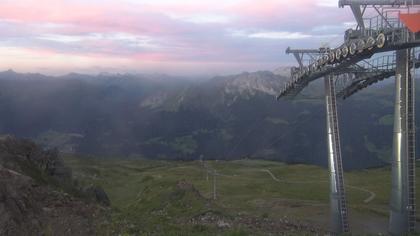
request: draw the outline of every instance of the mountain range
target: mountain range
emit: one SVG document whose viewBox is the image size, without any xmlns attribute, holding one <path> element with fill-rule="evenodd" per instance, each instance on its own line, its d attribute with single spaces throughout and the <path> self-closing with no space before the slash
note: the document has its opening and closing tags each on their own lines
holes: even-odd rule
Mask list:
<svg viewBox="0 0 420 236">
<path fill-rule="evenodd" d="M 231 159 L 252 158 L 276 160 L 291 163 L 303 163 L 327 166 L 326 150 L 325 117 L 322 82 L 316 82 L 303 92 L 311 97 L 301 96 L 294 100 L 276 101 L 275 97 L 288 79 L 285 73 L 276 73 L 264 71 L 227 76 L 220 76 L 205 80 L 194 80 L 164 75 L 100 74 L 95 76 L 72 73 L 64 76 L 52 77 L 39 74 L 23 74 L 10 71 L 0 72 L 0 133 L 32 139 L 47 148 L 57 148 L 62 152 L 111 157 L 163 159 Z M 389 161 L 392 145 L 393 83 L 386 83 L 365 90 L 338 104 L 344 166 L 348 170 L 384 165 Z"/>
</svg>

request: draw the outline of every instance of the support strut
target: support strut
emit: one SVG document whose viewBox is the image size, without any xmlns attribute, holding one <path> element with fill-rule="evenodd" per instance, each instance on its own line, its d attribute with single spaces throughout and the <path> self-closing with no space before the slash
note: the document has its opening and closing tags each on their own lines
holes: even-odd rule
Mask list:
<svg viewBox="0 0 420 236">
<path fill-rule="evenodd" d="M 394 122 L 393 154 L 392 159 L 392 190 L 391 192 L 389 232 L 393 235 L 403 235 L 415 231 L 415 138 L 414 98 L 414 78 L 412 78 L 410 71 L 411 69 L 409 63 L 411 54 L 409 49 L 397 51 L 396 58 L 397 62 L 396 73 L 396 90 Z"/>
<path fill-rule="evenodd" d="M 326 113 L 327 117 L 327 131 L 328 153 L 328 157 L 330 176 L 330 196 L 331 218 L 331 231 L 336 234 L 339 234 L 349 232 L 348 215 L 344 186 L 343 172 L 340 143 L 338 123 L 336 99 L 335 93 L 334 76 L 331 75 L 324 78 L 325 82 Z"/>
</svg>

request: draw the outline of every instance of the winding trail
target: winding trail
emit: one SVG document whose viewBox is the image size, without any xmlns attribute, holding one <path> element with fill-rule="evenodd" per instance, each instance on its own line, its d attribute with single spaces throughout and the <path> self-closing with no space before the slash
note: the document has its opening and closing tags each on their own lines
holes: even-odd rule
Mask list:
<svg viewBox="0 0 420 236">
<path fill-rule="evenodd" d="M 328 181 L 291 181 L 281 180 L 276 177 L 269 169 L 261 169 L 261 171 L 268 173 L 274 181 L 283 183 L 300 184 L 304 184 L 323 183 L 328 183 Z M 377 195 L 373 192 L 367 189 L 362 188 L 350 185 L 345 185 L 345 187 L 346 187 L 361 191 L 369 194 L 369 197 L 368 197 L 362 201 L 367 204 L 368 203 L 372 201 L 376 196 Z"/>
<path fill-rule="evenodd" d="M 270 175 L 271 178 L 275 181 L 280 183 L 299 184 L 306 184 L 325 183 L 329 183 L 329 181 L 295 181 L 281 180 L 276 177 L 269 169 L 262 169 L 259 171 L 265 172 Z M 349 185 L 345 185 L 345 187 L 357 190 L 363 192 L 367 193 L 369 196 L 362 201 L 366 204 L 367 204 L 374 200 L 376 196 L 376 193 L 367 189 L 355 186 Z M 216 173 L 216 175 L 226 177 L 239 177 L 241 176 L 233 175 L 228 175 L 218 172 L 214 169 L 206 165 L 204 165 L 204 167 L 207 171 L 209 173 Z"/>
</svg>

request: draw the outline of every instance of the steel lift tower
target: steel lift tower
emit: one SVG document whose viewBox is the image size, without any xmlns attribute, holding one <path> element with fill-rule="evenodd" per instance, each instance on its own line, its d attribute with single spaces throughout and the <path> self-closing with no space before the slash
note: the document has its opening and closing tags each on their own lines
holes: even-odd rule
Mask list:
<svg viewBox="0 0 420 236">
<path fill-rule="evenodd" d="M 344 185 L 340 141 L 337 112 L 336 97 L 346 98 L 359 91 L 371 84 L 395 75 L 396 71 L 396 56 L 394 54 L 382 56 L 371 60 L 364 60 L 354 65 L 336 72 L 334 74 L 324 77 L 327 126 L 328 157 L 330 177 L 330 186 L 331 228 L 333 233 L 342 233 L 349 232 L 348 215 Z M 305 62 L 310 62 L 316 60 L 316 58 L 329 53 L 330 49 L 326 48 L 314 49 L 291 49 L 290 47 L 286 50 L 286 54 L 293 54 L 301 68 Z M 303 87 L 297 85 L 293 88 L 300 91 Z M 420 68 L 420 62 L 415 61 L 415 66 Z M 340 91 L 335 91 L 338 87 Z M 297 82 L 296 77 L 293 81 Z M 292 71 L 296 71 L 296 67 Z"/>
<path fill-rule="evenodd" d="M 344 42 L 338 47 L 333 49 L 318 50 L 318 58 L 311 57 L 306 61 L 302 60 L 304 52 L 314 53 L 314 51 L 294 50 L 288 49 L 287 53 L 293 53 L 298 61 L 299 67 L 291 69 L 292 80 L 285 85 L 278 98 L 292 98 L 299 94 L 310 82 L 324 77 L 326 92 L 328 140 L 331 181 L 331 201 L 333 221 L 333 232 L 339 233 L 348 231 L 347 216 L 344 189 L 339 186 L 343 185 L 339 137 L 335 96 L 345 98 L 378 81 L 395 75 L 396 87 L 394 133 L 392 168 L 392 180 L 391 209 L 389 230 L 391 234 L 400 235 L 415 231 L 415 172 L 415 138 L 414 107 L 414 80 L 411 69 L 420 66 L 413 48 L 420 46 L 420 0 L 339 0 L 339 7 L 349 6 L 354 14 L 357 24 L 356 29 L 350 29 L 345 32 Z M 379 53 L 395 52 L 394 54 L 368 60 Z M 334 90 L 337 84 L 341 85 L 339 93 Z M 367 18 L 368 13 L 373 13 L 377 16 Z M 336 191 L 337 197 L 333 196 Z"/>
<path fill-rule="evenodd" d="M 338 123 L 336 99 L 334 81 L 334 75 L 329 75 L 324 78 L 325 88 L 325 94 L 327 135 L 328 151 L 328 158 L 330 177 L 330 206 L 331 228 L 334 233 L 344 233 L 349 231 L 347 208 L 345 193 L 340 143 Z M 318 57 L 328 52 L 329 49 L 325 48 L 315 49 L 296 49 L 292 50 L 290 47 L 286 50 L 286 54 L 293 54 L 297 61 L 300 69 L 303 69 L 303 60 L 314 61 Z M 305 86 L 298 85 L 297 90 L 300 91 Z M 294 81 L 297 81 L 296 77 Z"/>
<path fill-rule="evenodd" d="M 333 232 L 338 233 L 342 233 L 349 232 L 348 214 L 344 184 L 341 150 L 338 122 L 337 110 L 334 80 L 335 75 L 329 75 L 324 78 L 325 84 L 325 100 L 326 104 L 327 126 L 328 158 L 330 177 L 330 194 L 331 220 L 331 227 Z"/>
<path fill-rule="evenodd" d="M 396 51 L 395 86 L 395 98 L 393 152 L 391 164 L 392 166 L 392 179 L 390 207 L 390 211 L 389 232 L 394 235 L 400 235 L 409 233 L 415 231 L 415 147 L 415 128 L 414 105 L 414 79 L 411 73 L 410 63 L 412 54 L 410 48 L 398 48 L 397 46 Z M 370 25 L 366 27 L 363 17 L 365 11 L 369 5 L 379 14 L 379 17 L 388 27 L 381 26 L 383 31 L 397 27 L 402 28 L 403 26 L 399 23 L 390 23 L 392 20 L 391 12 L 384 8 L 384 5 L 396 8 L 404 8 L 403 12 L 399 11 L 398 14 L 405 13 L 410 13 L 409 5 L 420 4 L 420 1 L 402 1 L 390 0 L 386 1 L 364 0 L 341 0 L 339 3 L 340 7 L 349 6 L 352 10 L 358 24 L 358 29 L 362 35 L 367 31 L 372 30 L 372 21 L 369 21 Z M 408 43 L 417 36 L 407 31 L 399 40 L 401 44 Z"/>
<path fill-rule="evenodd" d="M 325 85 L 325 91 L 327 119 L 327 127 L 328 154 L 330 177 L 331 227 L 332 225 L 332 232 L 339 233 L 348 231 L 346 200 L 345 198 L 344 181 L 342 177 L 342 168 L 338 168 L 341 164 L 341 154 L 338 128 L 334 130 L 334 127 L 338 127 L 338 122 L 335 96 L 343 99 L 347 98 L 372 84 L 396 75 L 396 52 L 391 55 L 385 55 L 369 60 L 363 60 L 347 68 L 336 72 L 331 81 L 328 77 L 324 77 Z M 299 49 L 295 50 L 288 48 L 286 54 L 293 54 L 298 61 L 299 65 L 308 62 L 328 53 L 328 49 L 323 48 L 319 49 Z M 413 60 L 410 61 L 410 67 L 420 68 L 420 50 L 413 50 Z M 301 86 L 295 85 L 294 90 L 302 90 Z M 291 81 L 297 83 L 298 79 L 295 78 Z M 292 74 L 297 69 L 293 68 Z"/>
</svg>

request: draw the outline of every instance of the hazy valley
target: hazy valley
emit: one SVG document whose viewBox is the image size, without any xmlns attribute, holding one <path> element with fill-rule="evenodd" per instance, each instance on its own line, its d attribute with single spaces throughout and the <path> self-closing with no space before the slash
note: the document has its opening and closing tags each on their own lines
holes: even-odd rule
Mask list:
<svg viewBox="0 0 420 236">
<path fill-rule="evenodd" d="M 176 160 L 218 159 L 223 160 L 248 158 L 276 160 L 291 163 L 304 163 L 326 166 L 325 119 L 322 86 L 314 84 L 305 93 L 316 99 L 301 98 L 294 101 L 276 101 L 275 96 L 287 77 L 269 72 L 245 73 L 199 81 L 184 80 L 179 78 L 161 75 L 114 75 L 104 74 L 96 76 L 74 74 L 58 77 L 50 77 L 37 74 L 23 74 L 7 71 L 0 73 L 0 111 L 3 115 L 0 125 L 0 133 L 9 134 L 32 139 L 46 148 L 58 148 L 61 152 L 100 155 L 106 157 L 138 158 Z M 344 166 L 351 169 L 385 165 L 390 156 L 392 138 L 393 84 L 389 84 L 370 88 L 339 104 L 341 133 L 343 138 L 343 148 Z"/>
</svg>

